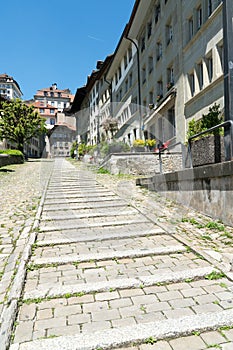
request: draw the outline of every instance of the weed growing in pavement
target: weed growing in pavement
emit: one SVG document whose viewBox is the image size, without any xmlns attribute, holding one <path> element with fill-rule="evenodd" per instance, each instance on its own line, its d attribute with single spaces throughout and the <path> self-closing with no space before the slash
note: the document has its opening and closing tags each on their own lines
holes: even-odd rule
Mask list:
<svg viewBox="0 0 233 350">
<path fill-rule="evenodd" d="M 213 348 L 218 349 L 222 349 L 222 346 L 218 344 L 211 344 L 207 345 L 207 348 Z"/>
<path fill-rule="evenodd" d="M 224 288 L 228 288 L 227 287 L 226 283 L 221 282 L 220 284 L 219 282 L 220 287 Z"/>
<path fill-rule="evenodd" d="M 156 343 L 157 341 L 157 339 L 152 336 L 148 337 L 150 338 L 145 339 L 145 344 L 151 344 L 152 345 Z"/>
<path fill-rule="evenodd" d="M 196 336 L 200 336 L 201 333 L 198 331 L 193 331 L 192 334 Z"/>
<path fill-rule="evenodd" d="M 214 221 L 212 221 L 208 222 L 205 226 L 207 228 L 214 230 L 220 231 L 224 231 L 225 229 L 224 225 L 218 222 Z"/>
<path fill-rule="evenodd" d="M 211 280 L 215 280 L 220 279 L 224 277 L 226 277 L 224 273 L 219 271 L 212 271 L 211 273 L 205 276 L 205 279 Z"/>
<path fill-rule="evenodd" d="M 111 174 L 108 170 L 103 168 L 104 167 L 100 167 L 97 171 L 97 174 Z"/>
<path fill-rule="evenodd" d="M 219 300 L 215 300 L 214 302 L 213 300 L 213 304 L 218 305 L 220 304 L 220 301 Z"/>
<path fill-rule="evenodd" d="M 141 305 L 140 308 L 141 311 L 146 312 L 146 308 L 145 305 Z"/>
</svg>

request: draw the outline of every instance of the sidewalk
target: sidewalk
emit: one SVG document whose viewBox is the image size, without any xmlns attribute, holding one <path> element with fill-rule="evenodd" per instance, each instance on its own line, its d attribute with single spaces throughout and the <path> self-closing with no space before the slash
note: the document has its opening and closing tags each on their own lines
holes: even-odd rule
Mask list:
<svg viewBox="0 0 233 350">
<path fill-rule="evenodd" d="M 21 247 L 32 245 L 32 254 L 29 261 L 24 257 L 27 274 L 22 296 L 19 290 L 23 285 L 16 281 L 16 286 L 8 284 L 2 311 L 9 306 L 9 301 L 16 308 L 18 302 L 19 311 L 12 334 L 11 350 L 42 349 L 110 349 L 127 347 L 131 350 L 179 350 L 232 349 L 233 335 L 232 282 L 220 273 L 219 268 L 231 277 L 230 266 L 232 250 L 230 228 L 214 230 L 204 227 L 210 219 L 135 186 L 135 179 L 124 177 L 117 177 L 106 174 L 97 174 L 75 162 L 75 167 L 68 162 L 61 160 L 43 162 L 43 172 L 39 163 L 29 163 L 21 167 L 10 179 L 16 181 L 18 175 L 22 200 L 37 202 L 52 168 L 52 173 L 46 194 L 42 202 L 39 228 L 31 218 L 31 226 L 27 226 L 27 239 L 22 242 Z M 25 184 L 25 174 L 29 171 L 34 174 L 30 178 L 31 183 Z M 7 188 L 8 181 L 3 175 L 2 188 Z M 33 213 L 29 210 L 24 213 L 25 221 Z M 12 299 L 12 287 L 20 294 Z M 17 278 L 18 273 L 14 270 L 13 277 Z M 9 249 L 8 259 L 13 256 Z M 44 179 L 38 181 L 41 173 Z M 3 271 L 3 281 L 7 274 Z"/>
</svg>

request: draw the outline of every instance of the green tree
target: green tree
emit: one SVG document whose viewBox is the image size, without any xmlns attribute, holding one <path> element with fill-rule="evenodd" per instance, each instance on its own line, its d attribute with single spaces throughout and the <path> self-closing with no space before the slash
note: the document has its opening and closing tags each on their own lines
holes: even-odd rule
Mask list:
<svg viewBox="0 0 233 350">
<path fill-rule="evenodd" d="M 17 149 L 23 152 L 24 144 L 28 142 L 31 138 L 43 133 L 46 132 L 45 122 L 44 118 L 41 117 L 37 111 L 35 111 L 33 106 L 29 106 L 24 103 L 20 99 L 16 99 L 10 101 L 2 102 L 2 107 L 0 110 L 0 139 L 6 139 L 11 142 L 15 143 L 17 145 Z"/>
</svg>

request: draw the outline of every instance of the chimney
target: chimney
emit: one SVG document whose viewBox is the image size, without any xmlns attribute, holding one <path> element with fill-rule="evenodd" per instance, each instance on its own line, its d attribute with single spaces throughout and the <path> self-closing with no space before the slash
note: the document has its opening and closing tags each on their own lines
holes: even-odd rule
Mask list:
<svg viewBox="0 0 233 350">
<path fill-rule="evenodd" d="M 52 84 L 53 91 L 54 90 L 58 89 L 57 88 L 57 83 L 56 83 Z"/>
</svg>

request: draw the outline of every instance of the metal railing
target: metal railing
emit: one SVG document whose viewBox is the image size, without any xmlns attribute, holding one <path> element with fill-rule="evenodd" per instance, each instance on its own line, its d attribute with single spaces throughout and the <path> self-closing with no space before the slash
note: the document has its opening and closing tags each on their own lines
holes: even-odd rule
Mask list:
<svg viewBox="0 0 233 350">
<path fill-rule="evenodd" d="M 226 160 L 231 160 L 231 159 L 233 156 L 233 121 L 231 120 L 229 120 L 222 123 L 212 127 L 206 130 L 189 137 L 188 142 L 188 152 L 190 156 L 190 166 L 193 167 L 192 161 L 191 146 L 191 141 L 196 138 L 208 133 L 210 133 L 220 128 L 224 127 L 225 133 L 224 140 L 225 146 L 225 150 Z"/>
</svg>

